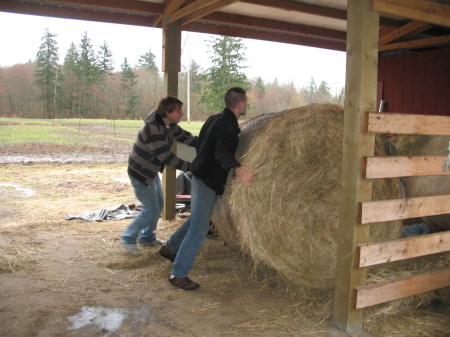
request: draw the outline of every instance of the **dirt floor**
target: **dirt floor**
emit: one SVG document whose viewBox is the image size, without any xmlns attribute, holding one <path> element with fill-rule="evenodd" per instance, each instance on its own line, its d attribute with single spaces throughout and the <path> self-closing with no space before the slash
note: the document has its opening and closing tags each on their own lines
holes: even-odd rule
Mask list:
<svg viewBox="0 0 450 337">
<path fill-rule="evenodd" d="M 117 148 L 113 154 L 110 148 L 29 145 L 25 147 L 0 146 L 0 212 L 2 219 L 0 230 L 0 336 L 279 336 L 283 335 L 314 336 L 347 336 L 325 323 L 311 321 L 299 308 L 299 303 L 287 288 L 271 286 L 267 280 L 255 273 L 251 263 L 246 257 L 230 250 L 218 237 L 210 236 L 203 247 L 190 277 L 201 284 L 200 290 L 184 291 L 170 285 L 166 278 L 172 265 L 157 254 L 157 248 L 144 248 L 140 257 L 122 252 L 119 240 L 120 234 L 131 220 L 91 222 L 79 219 L 66 220 L 65 214 L 79 214 L 105 207 L 136 203 L 126 172 L 127 147 Z M 173 221 L 159 221 L 157 234 L 166 240 L 184 219 L 179 217 Z"/>
<path fill-rule="evenodd" d="M 166 279 L 172 264 L 157 254 L 157 248 L 144 248 L 140 257 L 122 252 L 119 240 L 120 234 L 131 220 L 90 222 L 78 219 L 66 220 L 65 214 L 79 214 L 105 207 L 136 203 L 126 172 L 127 147 L 117 148 L 75 147 L 30 145 L 25 148 L 0 147 L 0 215 L 0 336 L 238 336 L 292 336 L 343 337 L 348 335 L 328 325 L 329 315 L 317 315 L 314 311 L 314 304 L 305 302 L 290 287 L 257 272 L 249 259 L 226 246 L 219 237 L 209 235 L 189 277 L 202 285 L 197 291 L 183 291 L 170 285 Z M 184 219 L 185 214 L 172 221 L 159 221 L 157 233 L 160 238 L 167 239 Z M 364 336 L 363 331 L 354 336 Z"/>
</svg>

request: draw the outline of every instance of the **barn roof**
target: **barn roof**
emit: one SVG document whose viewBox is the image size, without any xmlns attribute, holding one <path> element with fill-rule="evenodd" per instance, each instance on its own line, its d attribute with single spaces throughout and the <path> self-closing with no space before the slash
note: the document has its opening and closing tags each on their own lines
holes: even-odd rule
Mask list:
<svg viewBox="0 0 450 337">
<path fill-rule="evenodd" d="M 347 22 L 347 0 L 126 0 L 0 0 L 0 11 L 56 17 L 152 27 L 160 27 L 164 24 L 181 20 L 181 30 L 256 39 L 315 47 L 334 50 L 345 51 Z M 448 47 L 450 43 L 450 0 L 431 1 L 423 0 L 416 1 L 404 0 L 376 0 L 373 4 L 380 13 L 380 51 L 405 50 L 415 50 Z"/>
</svg>

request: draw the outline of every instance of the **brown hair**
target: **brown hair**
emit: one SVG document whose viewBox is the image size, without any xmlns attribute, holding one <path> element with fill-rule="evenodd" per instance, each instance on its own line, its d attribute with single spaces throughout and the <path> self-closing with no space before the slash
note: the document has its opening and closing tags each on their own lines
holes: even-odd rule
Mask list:
<svg viewBox="0 0 450 337">
<path fill-rule="evenodd" d="M 237 106 L 239 102 L 248 100 L 247 99 L 246 94 L 246 90 L 240 87 L 235 87 L 231 88 L 225 93 L 224 98 L 225 106 L 228 108 L 233 108 Z"/>
<path fill-rule="evenodd" d="M 182 107 L 183 104 L 184 103 L 177 98 L 172 96 L 168 96 L 166 97 L 161 99 L 158 104 L 156 111 L 157 114 L 164 118 L 168 117 L 167 116 L 167 113 L 171 113 L 173 111 L 177 108 Z"/>
</svg>

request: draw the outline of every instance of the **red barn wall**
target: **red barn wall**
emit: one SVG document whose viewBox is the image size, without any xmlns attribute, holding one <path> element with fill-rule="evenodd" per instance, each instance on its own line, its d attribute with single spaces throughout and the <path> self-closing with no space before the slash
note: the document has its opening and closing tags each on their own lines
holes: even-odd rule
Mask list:
<svg viewBox="0 0 450 337">
<path fill-rule="evenodd" d="M 383 56 L 379 56 L 378 75 L 378 102 L 383 99 L 385 102 L 383 112 L 395 112 L 417 114 L 440 115 L 445 115 L 450 116 L 450 48 L 430 51 Z"/>
</svg>

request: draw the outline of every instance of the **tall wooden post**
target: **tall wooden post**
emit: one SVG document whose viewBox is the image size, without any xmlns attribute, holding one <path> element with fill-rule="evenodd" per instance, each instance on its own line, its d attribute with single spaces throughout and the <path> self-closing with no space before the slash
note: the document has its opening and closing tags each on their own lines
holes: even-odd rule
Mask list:
<svg viewBox="0 0 450 337">
<path fill-rule="evenodd" d="M 355 287 L 364 284 L 368 270 L 358 268 L 355 264 L 355 250 L 358 244 L 368 242 L 370 233 L 370 226 L 360 224 L 358 220 L 359 206 L 360 202 L 372 200 L 372 182 L 364 178 L 363 157 L 374 155 L 374 135 L 367 134 L 364 129 L 366 111 L 374 111 L 376 106 L 377 88 L 379 13 L 370 10 L 370 0 L 349 0 L 347 7 L 347 42 L 346 83 L 344 117 L 343 152 L 341 181 L 342 187 L 342 192 L 338 238 L 338 245 L 333 323 L 350 334 L 362 329 L 363 317 L 363 310 L 355 310 Z"/>
<path fill-rule="evenodd" d="M 178 97 L 178 74 L 180 70 L 181 58 L 181 29 L 178 21 L 167 25 L 163 25 L 163 47 L 162 68 L 164 72 L 164 82 L 167 95 Z M 162 217 L 164 220 L 173 219 L 175 216 L 176 194 L 176 171 L 173 167 L 166 166 L 163 175 L 162 185 L 164 200 L 164 207 Z M 176 154 L 176 143 L 175 141 L 172 147 L 172 151 Z"/>
</svg>

